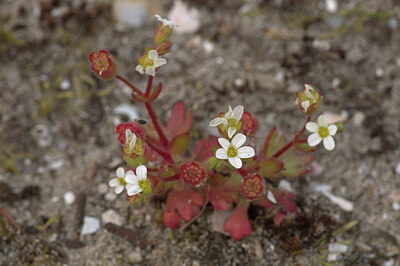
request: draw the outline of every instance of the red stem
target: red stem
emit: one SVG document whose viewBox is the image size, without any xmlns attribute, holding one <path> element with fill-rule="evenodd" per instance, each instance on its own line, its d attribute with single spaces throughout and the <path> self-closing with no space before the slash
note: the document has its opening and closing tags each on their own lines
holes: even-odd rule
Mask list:
<svg viewBox="0 0 400 266">
<path fill-rule="evenodd" d="M 180 179 L 180 174 L 176 174 L 170 177 L 164 178 L 163 179 L 164 182 L 168 182 L 175 181 Z"/>
<path fill-rule="evenodd" d="M 117 78 L 123 82 L 133 90 L 133 91 L 141 96 L 144 96 L 144 94 L 132 84 L 129 81 L 122 77 L 118 75 L 115 77 Z"/>
<path fill-rule="evenodd" d="M 161 142 L 164 147 L 167 148 L 169 143 L 161 128 L 159 124 L 156 116 L 152 108 L 151 103 L 147 102 L 145 102 L 145 105 L 153 124 Z M 153 76 L 150 75 L 148 79 L 147 89 L 146 90 L 145 97 L 148 98 L 150 94 L 151 89 L 153 80 Z"/>
<path fill-rule="evenodd" d="M 311 117 L 312 116 L 308 116 L 306 122 L 304 124 L 303 128 L 294 136 L 292 140 L 288 143 L 272 156 L 273 158 L 277 158 L 291 148 L 295 143 L 298 138 L 304 134 L 306 124 L 310 121 Z"/>
<path fill-rule="evenodd" d="M 147 140 L 146 141 L 146 142 L 149 146 L 152 149 L 165 159 L 167 162 L 174 165 L 175 163 L 172 158 L 172 156 L 168 153 L 160 149 L 155 145 L 154 144 Z"/>
</svg>

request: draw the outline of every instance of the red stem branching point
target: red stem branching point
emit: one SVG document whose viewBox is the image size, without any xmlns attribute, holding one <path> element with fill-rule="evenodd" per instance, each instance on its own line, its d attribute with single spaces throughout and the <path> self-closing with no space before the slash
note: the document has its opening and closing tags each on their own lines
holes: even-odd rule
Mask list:
<svg viewBox="0 0 400 266">
<path fill-rule="evenodd" d="M 118 75 L 115 77 L 118 78 L 120 80 L 132 89 L 133 91 L 141 96 L 144 96 L 144 94 L 132 84 L 129 81 L 122 77 Z"/>
<path fill-rule="evenodd" d="M 172 157 L 169 153 L 164 151 L 160 149 L 154 144 L 151 142 L 147 140 L 146 141 L 146 142 L 149 146 L 152 149 L 156 152 L 162 157 L 170 164 L 174 165 L 175 163 L 172 158 Z"/>
<path fill-rule="evenodd" d="M 277 158 L 291 148 L 296 142 L 298 138 L 302 136 L 305 130 L 305 127 L 307 123 L 311 120 L 311 116 L 308 116 L 306 121 L 304 124 L 304 125 L 300 131 L 294 136 L 292 140 L 283 147 L 272 156 L 273 158 Z"/>
</svg>

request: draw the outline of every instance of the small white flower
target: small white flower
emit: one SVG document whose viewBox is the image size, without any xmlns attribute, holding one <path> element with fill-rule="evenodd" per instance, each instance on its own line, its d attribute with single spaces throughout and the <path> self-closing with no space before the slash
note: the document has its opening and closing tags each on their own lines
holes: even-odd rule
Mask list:
<svg viewBox="0 0 400 266">
<path fill-rule="evenodd" d="M 135 70 L 139 72 L 140 74 L 144 74 L 148 75 L 155 76 L 155 72 L 156 68 L 166 64 L 167 60 L 158 56 L 158 52 L 155 50 L 150 50 L 147 55 L 144 56 L 144 66 L 140 64 L 136 66 Z"/>
<path fill-rule="evenodd" d="M 241 147 L 246 141 L 246 137 L 243 133 L 239 133 L 235 135 L 231 142 L 224 138 L 218 138 L 218 142 L 223 147 L 217 150 L 215 155 L 217 159 L 227 159 L 231 165 L 237 169 L 239 169 L 242 167 L 242 163 L 241 159 L 250 158 L 254 156 L 255 152 L 252 147 L 248 146 Z"/>
<path fill-rule="evenodd" d="M 117 177 L 110 180 L 108 184 L 109 184 L 110 187 L 115 187 L 115 193 L 117 194 L 119 194 L 124 190 L 125 186 L 127 190 L 130 186 L 131 185 L 126 184 L 125 180 L 124 180 L 126 175 L 133 174 L 133 171 L 128 171 L 126 174 L 124 168 L 120 167 L 116 170 L 116 175 Z"/>
<path fill-rule="evenodd" d="M 145 187 L 147 184 L 147 170 L 146 166 L 142 165 L 141 165 L 136 168 L 136 176 L 133 172 L 131 173 L 126 175 L 125 178 L 126 183 L 130 185 L 130 186 L 127 190 L 127 194 L 130 196 L 135 195 L 141 192 L 145 189 Z"/>
<path fill-rule="evenodd" d="M 125 132 L 125 144 L 128 151 L 130 155 L 132 153 L 135 146 L 137 140 L 137 136 L 129 129 L 128 128 Z"/>
<path fill-rule="evenodd" d="M 173 27 L 179 27 L 179 25 L 172 22 L 168 20 L 161 17 L 160 15 L 156 14 L 155 16 L 158 22 L 159 21 L 163 23 L 163 25 Z"/>
<path fill-rule="evenodd" d="M 229 106 L 229 108 L 228 112 L 223 115 L 222 117 L 218 117 L 214 119 L 211 121 L 209 126 L 213 126 L 213 127 L 217 126 L 221 124 L 223 125 L 223 130 L 229 129 L 228 130 L 228 137 L 231 138 L 236 132 L 238 124 L 240 121 L 242 117 L 244 111 L 244 107 L 240 105 L 236 107 L 232 110 L 231 106 Z"/>
<path fill-rule="evenodd" d="M 308 143 L 310 146 L 314 146 L 318 145 L 323 139 L 323 144 L 326 149 L 329 150 L 333 150 L 335 147 L 335 142 L 332 136 L 336 134 L 337 130 L 337 126 L 332 124 L 333 125 L 329 125 L 327 120 L 325 116 L 321 115 L 318 119 L 318 124 L 313 122 L 308 122 L 306 125 L 306 129 L 312 133 L 308 138 Z"/>
</svg>

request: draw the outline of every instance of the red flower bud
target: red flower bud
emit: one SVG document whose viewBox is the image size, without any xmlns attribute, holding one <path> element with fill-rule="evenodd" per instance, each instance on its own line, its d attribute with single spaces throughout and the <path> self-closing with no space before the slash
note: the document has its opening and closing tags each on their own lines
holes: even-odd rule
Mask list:
<svg viewBox="0 0 400 266">
<path fill-rule="evenodd" d="M 321 101 L 322 95 L 320 91 L 316 90 L 315 89 L 312 84 L 305 84 L 304 89 L 305 90 L 296 93 L 297 98 L 295 103 L 296 103 L 301 111 L 305 114 L 309 115 L 315 113 L 318 109 L 321 103 Z"/>
<path fill-rule="evenodd" d="M 205 178 L 205 172 L 203 168 L 202 168 L 197 164 L 193 162 L 185 164 L 183 164 L 180 168 L 180 172 L 182 180 L 187 184 L 191 185 L 192 186 L 196 186 L 200 184 Z"/>
<path fill-rule="evenodd" d="M 89 55 L 89 59 L 91 63 L 92 63 L 91 68 L 95 75 L 104 80 L 110 80 L 114 78 L 115 78 L 117 69 L 115 60 L 112 55 L 111 55 L 105 50 L 100 50 L 98 54 L 94 52 L 93 52 Z"/>
<path fill-rule="evenodd" d="M 258 121 L 255 115 L 252 114 L 246 111 L 244 111 L 241 121 L 242 121 L 242 129 L 241 127 L 243 134 L 244 134 L 248 136 L 254 135 L 256 132 L 258 128 Z"/>
<path fill-rule="evenodd" d="M 263 181 L 261 176 L 257 174 L 255 175 L 244 178 L 240 186 L 240 190 L 242 195 L 247 198 L 247 199 L 252 200 L 256 199 L 261 193 L 263 190 Z"/>
<path fill-rule="evenodd" d="M 168 38 L 172 31 L 172 26 L 168 25 L 163 25 L 165 24 L 161 23 L 158 28 L 157 32 L 155 33 L 154 40 L 155 45 L 159 45 L 163 43 Z"/>
<path fill-rule="evenodd" d="M 173 210 L 169 210 L 165 209 L 163 215 L 163 223 L 168 227 L 172 229 L 176 229 L 179 225 L 180 223 L 180 219 L 177 213 Z"/>
<path fill-rule="evenodd" d="M 247 212 L 249 204 L 247 203 L 239 202 L 233 214 L 226 221 L 224 225 L 224 231 L 228 232 L 231 236 L 233 239 L 238 240 L 242 239 L 245 235 L 250 235 L 252 229 L 251 226 L 250 221 L 249 221 Z"/>
<path fill-rule="evenodd" d="M 166 41 L 162 43 L 154 47 L 155 48 L 153 49 L 157 51 L 159 56 L 163 55 L 169 52 L 170 47 L 171 49 L 172 43 L 168 41 Z"/>
</svg>

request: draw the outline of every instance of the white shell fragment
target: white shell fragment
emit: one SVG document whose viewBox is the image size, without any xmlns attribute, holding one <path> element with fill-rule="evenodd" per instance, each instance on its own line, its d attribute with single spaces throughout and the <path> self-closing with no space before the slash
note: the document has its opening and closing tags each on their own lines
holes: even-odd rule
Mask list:
<svg viewBox="0 0 400 266">
<path fill-rule="evenodd" d="M 348 200 L 338 196 L 334 195 L 330 192 L 332 188 L 329 185 L 325 184 L 321 184 L 314 187 L 314 191 L 322 193 L 325 196 L 333 203 L 337 205 L 342 209 L 348 212 L 350 212 L 354 210 L 354 206 L 353 202 L 349 201 Z"/>
<path fill-rule="evenodd" d="M 84 221 L 81 232 L 81 235 L 87 235 L 95 233 L 100 229 L 100 220 L 94 217 L 85 216 L 84 219 Z"/>
</svg>

